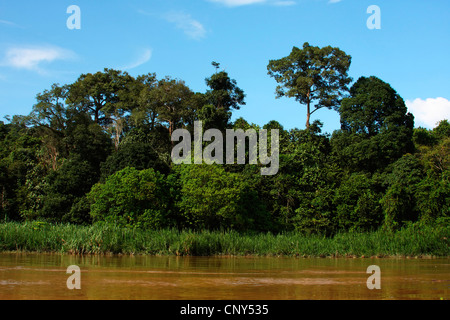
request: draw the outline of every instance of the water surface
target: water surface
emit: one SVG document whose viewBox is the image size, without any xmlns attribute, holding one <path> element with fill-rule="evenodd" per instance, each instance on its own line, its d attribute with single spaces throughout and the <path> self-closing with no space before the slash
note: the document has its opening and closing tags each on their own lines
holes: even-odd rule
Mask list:
<svg viewBox="0 0 450 320">
<path fill-rule="evenodd" d="M 35 300 L 44 299 L 58 299 L 105 300 L 109 299 L 132 300 L 301 300 L 309 299 L 322 300 L 362 299 L 367 300 L 389 299 L 393 300 L 420 299 L 450 299 L 450 258 L 432 259 L 339 259 L 234 257 L 165 257 L 143 256 L 77 256 L 50 254 L 0 254 L 0 300 L 19 299 Z M 78 265 L 81 270 L 81 290 L 68 290 L 66 283 L 69 276 L 66 271 L 70 265 Z M 366 283 L 369 276 L 366 272 L 369 265 L 378 265 L 381 270 L 381 290 L 369 290 Z"/>
</svg>

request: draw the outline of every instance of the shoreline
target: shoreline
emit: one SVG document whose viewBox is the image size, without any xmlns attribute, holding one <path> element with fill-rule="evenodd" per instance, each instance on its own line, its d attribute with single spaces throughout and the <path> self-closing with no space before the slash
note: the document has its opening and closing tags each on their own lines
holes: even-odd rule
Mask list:
<svg viewBox="0 0 450 320">
<path fill-rule="evenodd" d="M 201 231 L 166 229 L 156 230 L 131 229 L 105 224 L 82 226 L 66 224 L 42 224 L 9 222 L 0 224 L 0 253 L 48 253 L 86 256 L 87 255 L 102 255 L 153 256 L 252 257 L 328 258 L 360 258 L 364 259 L 377 258 L 430 259 L 450 256 L 450 225 L 411 225 L 394 232 L 380 230 L 360 233 L 354 232 L 342 232 L 330 237 L 315 235 L 305 235 L 294 231 L 277 234 L 269 233 L 240 233 L 236 231 Z"/>
<path fill-rule="evenodd" d="M 226 259 L 239 258 L 278 258 L 282 259 L 286 258 L 299 259 L 380 259 L 416 260 L 450 259 L 450 255 L 445 256 L 431 255 L 419 255 L 415 256 L 395 255 L 360 256 L 354 255 L 337 255 L 316 256 L 312 255 L 308 256 L 302 255 L 274 255 L 270 254 L 266 255 L 251 254 L 243 255 L 221 254 L 205 255 L 186 255 L 164 254 L 153 254 L 139 253 L 135 254 L 131 253 L 114 253 L 110 252 L 100 253 L 77 253 L 42 251 L 0 251 L 0 255 L 22 255 L 20 254 L 29 255 L 54 255 L 78 257 L 162 257 L 185 258 L 222 258 Z"/>
</svg>

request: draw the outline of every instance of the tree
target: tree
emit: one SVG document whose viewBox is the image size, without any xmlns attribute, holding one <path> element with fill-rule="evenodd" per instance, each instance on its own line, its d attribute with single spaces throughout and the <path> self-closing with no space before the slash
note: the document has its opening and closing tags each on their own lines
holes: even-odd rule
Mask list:
<svg viewBox="0 0 450 320">
<path fill-rule="evenodd" d="M 407 221 L 417 221 L 419 217 L 419 212 L 417 208 L 417 204 L 416 196 L 419 184 L 424 180 L 424 171 L 422 166 L 416 156 L 411 154 L 406 154 L 387 168 L 388 174 L 385 181 L 388 187 L 380 203 L 383 209 L 385 216 L 384 226 L 390 229 L 394 229 L 401 225 Z"/>
<path fill-rule="evenodd" d="M 140 171 L 134 168 L 128 167 L 119 171 L 107 178 L 104 184 L 96 184 L 89 193 L 87 197 L 91 204 L 91 215 L 94 221 L 104 221 L 117 224 L 121 226 L 149 228 L 154 229 L 170 226 L 173 221 L 170 219 L 173 214 L 172 197 L 170 185 L 170 179 L 156 171 L 149 169 Z"/>
<path fill-rule="evenodd" d="M 238 110 L 245 104 L 245 96 L 244 91 L 237 86 L 236 80 L 230 78 L 227 72 L 223 71 L 219 72 L 220 64 L 216 62 L 212 62 L 213 67 L 215 67 L 216 72 L 208 78 L 204 79 L 209 88 L 203 96 L 203 103 L 198 112 L 198 116 L 199 120 L 203 121 L 203 126 L 205 130 L 213 128 L 215 129 L 224 130 L 230 126 L 230 121 L 232 114 L 232 110 Z"/>
<path fill-rule="evenodd" d="M 432 130 L 421 129 L 421 134 L 432 139 L 415 139 L 417 151 L 417 155 L 426 172 L 426 177 L 419 182 L 417 186 L 415 195 L 418 210 L 422 221 L 431 222 L 441 217 L 448 217 L 450 210 L 450 126 L 447 120 L 442 120 L 437 127 Z"/>
<path fill-rule="evenodd" d="M 334 132 L 331 141 L 338 160 L 351 170 L 373 172 L 377 170 L 382 170 L 388 165 L 394 162 L 405 154 L 414 152 L 413 134 L 414 120 L 413 115 L 407 112 L 407 108 L 404 101 L 396 91 L 387 83 L 376 77 L 360 77 L 350 90 L 350 96 L 344 99 L 339 110 L 341 121 L 341 129 Z"/>
<path fill-rule="evenodd" d="M 135 86 L 135 79 L 125 72 L 105 68 L 104 72 L 90 73 L 81 75 L 76 82 L 70 86 L 69 93 L 67 101 L 71 106 L 75 107 L 80 111 L 88 113 L 93 117 L 94 122 L 100 125 L 114 137 L 115 145 L 117 150 L 125 124 L 125 116 L 129 115 L 134 107 L 137 99 L 133 97 Z"/>
<path fill-rule="evenodd" d="M 68 110 L 65 104 L 69 91 L 68 85 L 62 86 L 58 84 L 53 84 L 50 90 L 46 90 L 42 93 L 38 94 L 36 98 L 37 102 L 33 107 L 33 111 L 30 115 L 30 123 L 35 126 L 45 127 L 54 132 L 59 134 L 65 130 L 67 126 Z"/>
<path fill-rule="evenodd" d="M 120 145 L 118 150 L 111 154 L 101 166 L 102 176 L 102 180 L 104 180 L 109 176 L 127 167 L 133 167 L 138 170 L 142 170 L 152 168 L 162 173 L 168 173 L 170 165 L 162 160 L 165 159 L 161 146 L 156 144 L 165 141 L 164 139 L 156 139 L 158 137 L 155 132 L 156 130 L 147 134 L 145 134 L 146 138 L 142 139 L 139 137 L 140 129 L 135 129 L 128 134 L 124 141 Z M 150 138 L 155 136 L 155 140 Z"/>
<path fill-rule="evenodd" d="M 152 96 L 152 92 L 157 86 L 158 82 L 154 73 L 150 73 L 148 74 L 137 77 L 137 86 L 139 86 L 139 93 L 137 97 L 138 100 L 136 108 L 134 108 L 132 112 L 131 119 L 135 127 L 146 126 L 150 127 L 150 130 L 153 130 L 156 124 L 157 119 L 158 115 L 157 103 Z"/>
<path fill-rule="evenodd" d="M 189 116 L 190 110 L 190 101 L 194 94 L 186 84 L 184 81 L 173 79 L 167 77 L 159 81 L 156 87 L 150 93 L 149 98 L 155 101 L 159 120 L 168 123 L 169 138 L 173 132 L 177 129 L 184 118 Z"/>
<path fill-rule="evenodd" d="M 339 230 L 362 231 L 367 231 L 371 229 L 377 229 L 383 221 L 381 207 L 379 203 L 381 195 L 376 193 L 371 179 L 365 173 L 353 173 L 343 181 L 335 191 L 333 202 L 336 206 L 336 224 Z"/>
<path fill-rule="evenodd" d="M 6 125 L 0 124 L 0 209 L 0 214 L 2 218 L 14 220 L 18 220 L 23 216 L 23 212 L 31 208 L 35 205 L 34 198 L 30 195 L 36 190 L 31 186 L 41 182 L 48 170 L 44 169 L 40 160 L 41 154 L 41 139 L 36 137 L 34 128 L 29 128 L 25 125 L 26 119 L 14 116 L 13 121 Z M 38 173 L 33 180 L 32 173 Z M 32 179 L 34 183 L 29 183 Z"/>
<path fill-rule="evenodd" d="M 181 185 L 181 191 L 180 200 L 178 206 L 185 217 L 188 227 L 196 229 L 233 229 L 242 231 L 247 230 L 263 229 L 267 227 L 268 219 L 267 212 L 261 204 L 256 191 L 249 182 L 241 174 L 230 172 L 226 172 L 222 166 L 218 165 L 180 165 L 175 169 L 178 174 Z"/>
<path fill-rule="evenodd" d="M 273 77 L 279 84 L 276 89 L 276 93 L 277 99 L 284 96 L 294 98 L 299 102 L 307 106 L 306 121 L 306 128 L 309 129 L 311 115 L 318 110 L 325 107 L 329 109 L 338 109 L 340 100 L 348 90 L 348 86 L 352 80 L 347 74 L 351 63 L 351 57 L 338 48 L 334 48 L 330 46 L 321 48 L 312 46 L 305 42 L 302 50 L 294 46 L 289 56 L 276 60 L 270 60 L 268 66 L 268 74 Z M 315 105 L 312 104 L 317 101 Z"/>
<path fill-rule="evenodd" d="M 246 104 L 244 91 L 237 86 L 236 80 L 230 78 L 226 71 L 222 71 L 218 72 L 217 71 L 220 66 L 221 65 L 213 61 L 212 65 L 216 68 L 216 73 L 211 76 L 205 80 L 207 85 L 210 89 L 205 93 L 208 104 L 215 106 L 218 109 L 222 109 L 227 112 L 231 111 L 232 109 L 239 110 L 241 106 Z"/>
<path fill-rule="evenodd" d="M 344 99 L 339 109 L 341 120 L 341 128 L 346 131 L 371 137 L 384 132 L 392 131 L 398 128 L 408 128 L 410 132 L 413 125 L 413 118 L 412 114 L 408 113 L 406 105 L 404 101 L 401 97 L 389 84 L 374 76 L 369 77 L 360 77 L 356 83 L 350 88 L 350 96 Z"/>
<path fill-rule="evenodd" d="M 37 134 L 41 137 L 43 144 L 43 157 L 45 162 L 49 164 L 53 170 L 57 170 L 61 158 L 67 155 L 67 147 L 64 143 L 63 138 L 65 137 L 67 128 L 70 121 L 71 112 L 65 104 L 68 94 L 68 86 L 61 86 L 57 84 L 53 84 L 51 89 L 37 95 L 37 103 L 33 106 L 33 110 L 28 117 L 28 123 L 36 128 Z"/>
<path fill-rule="evenodd" d="M 261 199 L 265 201 L 268 208 L 271 212 L 275 227 L 281 230 L 295 230 L 306 233 L 314 233 L 331 234 L 333 230 L 332 222 L 333 212 L 332 200 L 334 184 L 327 160 L 330 149 L 327 135 L 321 133 L 322 124 L 315 120 L 307 130 L 292 129 L 288 132 L 284 131 L 278 123 L 271 121 L 263 128 L 280 128 L 280 167 L 277 175 L 264 178 L 261 185 L 262 193 Z"/>
<path fill-rule="evenodd" d="M 433 129 L 433 135 L 439 140 L 450 137 L 450 124 L 448 120 L 446 119 L 439 122 L 438 126 Z"/>
<path fill-rule="evenodd" d="M 80 155 L 74 153 L 70 158 L 66 159 L 59 170 L 50 172 L 45 178 L 46 182 L 43 189 L 43 194 L 40 198 L 40 206 L 35 214 L 41 219 L 44 219 L 54 223 L 64 222 L 77 223 L 90 223 L 89 210 L 76 210 L 72 210 L 73 205 L 83 199 L 86 203 L 85 195 L 89 192 L 91 188 L 97 181 L 97 173 L 88 161 L 82 159 Z"/>
</svg>

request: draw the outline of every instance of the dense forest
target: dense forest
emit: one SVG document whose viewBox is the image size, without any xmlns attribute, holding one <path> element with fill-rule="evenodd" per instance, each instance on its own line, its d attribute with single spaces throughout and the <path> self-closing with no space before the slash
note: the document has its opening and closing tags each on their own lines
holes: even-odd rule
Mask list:
<svg viewBox="0 0 450 320">
<path fill-rule="evenodd" d="M 240 232 L 271 232 L 296 231 L 300 233 L 332 236 L 341 231 L 374 231 L 381 228 L 396 230 L 409 223 L 448 222 L 450 203 L 450 123 L 444 119 L 432 130 L 414 127 L 414 116 L 408 112 L 403 99 L 389 84 L 374 76 L 361 77 L 354 82 L 347 74 L 352 58 L 335 47 L 316 48 L 306 44 L 301 48 L 294 48 L 290 56 L 268 62 L 268 74 L 279 84 L 274 95 L 297 99 L 300 108 L 306 107 L 307 123 L 305 128 L 285 130 L 281 124 L 273 120 L 261 127 L 240 118 L 233 121 L 232 112 L 245 107 L 245 93 L 234 79 L 214 61 L 211 76 L 206 78 L 207 92 L 193 92 L 184 81 L 166 76 L 161 79 L 152 73 L 135 77 L 123 71 L 108 69 L 92 74 L 83 74 L 73 83 L 64 85 L 56 84 L 36 96 L 36 102 L 29 115 L 14 115 L 0 124 L 0 221 L 40 221 L 80 225 L 111 223 L 128 228 L 151 229 L 234 230 Z M 170 157 L 174 144 L 170 137 L 176 129 L 183 128 L 192 132 L 194 121 L 203 121 L 203 129 L 279 129 L 280 138 L 278 174 L 271 176 L 261 176 L 260 165 L 174 165 Z M 330 134 L 323 133 L 321 121 L 309 121 L 312 113 L 321 108 L 333 109 L 340 114 L 341 128 Z"/>
</svg>

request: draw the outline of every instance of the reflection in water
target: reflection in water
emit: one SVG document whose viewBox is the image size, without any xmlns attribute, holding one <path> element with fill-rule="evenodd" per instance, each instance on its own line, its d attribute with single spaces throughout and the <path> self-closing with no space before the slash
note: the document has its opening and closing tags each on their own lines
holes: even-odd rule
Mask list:
<svg viewBox="0 0 450 320">
<path fill-rule="evenodd" d="M 142 256 L 80 256 L 33 254 L 0 254 L 0 299 L 81 299 L 186 300 L 259 300 L 352 299 L 450 299 L 450 259 L 319 259 L 232 257 L 164 257 Z M 78 265 L 81 269 L 81 290 L 68 290 L 66 284 L 67 279 L 66 268 L 71 265 Z M 366 283 L 367 279 L 370 275 L 365 272 L 370 265 L 378 265 L 381 269 L 381 290 L 368 290 Z"/>
</svg>

